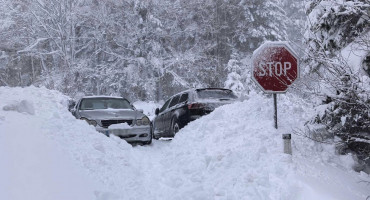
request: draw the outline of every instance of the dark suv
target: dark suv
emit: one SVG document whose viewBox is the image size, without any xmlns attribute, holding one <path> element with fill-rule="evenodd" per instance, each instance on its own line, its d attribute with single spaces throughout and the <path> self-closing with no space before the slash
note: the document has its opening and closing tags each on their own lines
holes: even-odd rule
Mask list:
<svg viewBox="0 0 370 200">
<path fill-rule="evenodd" d="M 174 137 L 178 130 L 182 128 L 190 122 L 198 118 L 211 112 L 216 108 L 222 105 L 229 104 L 233 102 L 238 98 L 232 90 L 220 88 L 203 88 L 201 89 L 191 89 L 180 93 L 173 96 L 167 100 L 161 108 L 157 108 L 155 112 L 156 116 L 154 120 L 154 131 L 153 136 L 156 140 L 161 137 Z"/>
</svg>

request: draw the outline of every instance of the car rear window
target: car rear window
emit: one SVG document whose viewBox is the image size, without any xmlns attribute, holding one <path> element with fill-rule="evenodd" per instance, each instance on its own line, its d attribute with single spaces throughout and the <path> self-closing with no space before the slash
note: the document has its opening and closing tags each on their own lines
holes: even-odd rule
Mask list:
<svg viewBox="0 0 370 200">
<path fill-rule="evenodd" d="M 224 90 L 210 89 L 207 89 L 203 90 L 197 90 L 197 94 L 198 98 L 203 99 L 235 99 L 238 97 L 230 90 Z"/>
<path fill-rule="evenodd" d="M 125 99 L 113 98 L 85 98 L 87 99 L 83 99 L 80 106 L 80 110 L 86 110 L 105 109 L 132 109 L 132 107 L 129 102 Z"/>
</svg>

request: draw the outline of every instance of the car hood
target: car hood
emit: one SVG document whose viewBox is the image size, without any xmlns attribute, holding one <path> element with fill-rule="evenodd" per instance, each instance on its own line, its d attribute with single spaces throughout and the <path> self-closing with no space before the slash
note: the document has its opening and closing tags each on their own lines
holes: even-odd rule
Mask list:
<svg viewBox="0 0 370 200">
<path fill-rule="evenodd" d="M 80 116 L 88 119 L 99 120 L 118 119 L 127 119 L 132 120 L 137 118 L 140 119 L 145 116 L 144 114 L 138 111 L 129 109 L 103 109 L 99 110 L 80 110 Z"/>
</svg>

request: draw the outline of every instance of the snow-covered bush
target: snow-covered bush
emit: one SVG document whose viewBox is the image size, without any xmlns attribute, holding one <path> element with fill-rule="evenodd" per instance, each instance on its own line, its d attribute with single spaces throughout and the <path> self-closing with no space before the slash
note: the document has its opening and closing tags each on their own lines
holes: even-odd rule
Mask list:
<svg viewBox="0 0 370 200">
<path fill-rule="evenodd" d="M 341 77 L 343 84 L 340 90 L 337 91 L 338 94 L 334 96 L 328 96 L 324 103 L 328 104 L 326 109 L 322 116 L 315 117 L 314 123 L 325 125 L 326 130 L 331 134 L 341 138 L 342 142 L 339 146 L 339 153 L 346 153 L 351 152 L 356 154 L 361 165 L 361 162 L 363 166 L 357 170 L 370 170 L 369 165 L 370 167 L 370 105 L 369 78 L 367 77 L 362 80 L 356 80 L 357 77 L 348 75 Z"/>
<path fill-rule="evenodd" d="M 365 73 L 361 60 L 370 52 L 369 43 L 370 41 L 367 27 L 370 25 L 368 10 L 369 6 L 365 1 L 336 1 L 332 0 L 324 1 L 317 1 L 313 0 L 307 4 L 308 19 L 306 25 L 306 29 L 305 38 L 307 46 L 307 54 L 305 60 L 311 74 L 316 78 L 315 82 L 322 88 L 316 93 L 326 98 L 323 102 L 326 106 L 325 112 L 319 114 L 313 121 L 314 123 L 325 125 L 327 131 L 341 138 L 343 142 L 341 146 L 341 153 L 349 152 L 354 152 L 358 157 L 361 162 L 367 162 L 370 167 L 370 84 L 368 74 Z"/>
</svg>

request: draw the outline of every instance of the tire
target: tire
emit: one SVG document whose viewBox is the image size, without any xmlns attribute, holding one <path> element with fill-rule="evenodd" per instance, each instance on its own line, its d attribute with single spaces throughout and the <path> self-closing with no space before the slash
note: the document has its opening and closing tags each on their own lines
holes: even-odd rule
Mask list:
<svg viewBox="0 0 370 200">
<path fill-rule="evenodd" d="M 153 139 L 158 140 L 159 140 L 159 137 L 154 136 L 154 133 L 153 135 Z"/>
<path fill-rule="evenodd" d="M 151 140 L 147 142 L 143 142 L 144 145 L 150 145 L 152 143 L 152 139 L 149 139 Z"/>
<path fill-rule="evenodd" d="M 176 117 L 174 117 L 173 119 L 172 117 L 171 123 L 170 132 L 173 138 L 174 136 L 175 138 L 176 133 L 179 131 L 180 127 L 180 126 Z"/>
</svg>

